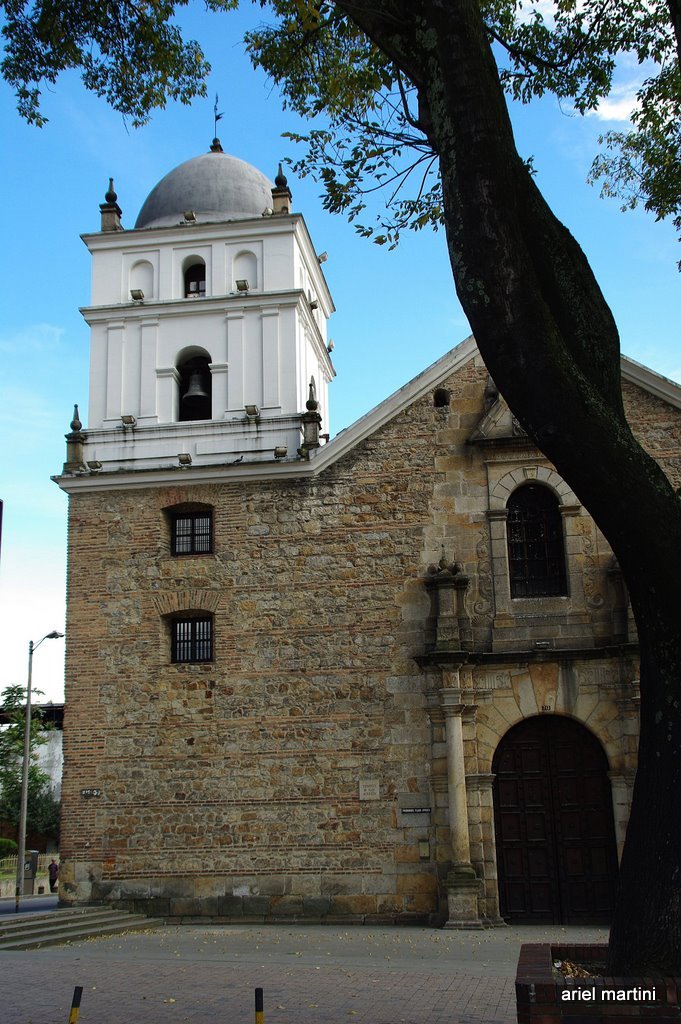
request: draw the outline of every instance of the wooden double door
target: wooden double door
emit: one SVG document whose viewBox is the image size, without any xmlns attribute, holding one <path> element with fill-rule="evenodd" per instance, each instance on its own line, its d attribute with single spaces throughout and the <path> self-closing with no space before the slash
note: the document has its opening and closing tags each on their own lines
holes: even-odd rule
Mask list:
<svg viewBox="0 0 681 1024">
<path fill-rule="evenodd" d="M 581 723 L 559 716 L 545 715 L 527 719 L 511 729 L 501 741 L 493 760 L 495 823 L 501 916 L 512 923 L 609 923 L 614 900 L 617 870 L 611 790 L 606 756 L 598 740 Z"/>
</svg>

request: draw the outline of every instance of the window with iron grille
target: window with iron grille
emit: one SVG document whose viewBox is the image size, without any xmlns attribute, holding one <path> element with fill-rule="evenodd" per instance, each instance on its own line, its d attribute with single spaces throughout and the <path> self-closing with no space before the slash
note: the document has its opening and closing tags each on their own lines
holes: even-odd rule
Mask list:
<svg viewBox="0 0 681 1024">
<path fill-rule="evenodd" d="M 212 643 L 212 617 L 191 617 L 175 619 L 172 623 L 172 661 L 176 663 L 195 663 L 211 661 L 213 656 Z"/>
<path fill-rule="evenodd" d="M 508 500 L 507 534 L 511 597 L 516 598 L 567 595 L 567 584 L 562 519 L 557 498 L 549 488 L 529 483 L 517 489 Z"/>
<path fill-rule="evenodd" d="M 204 554 L 212 552 L 212 513 L 206 510 L 198 512 L 191 512 L 175 513 L 172 518 L 172 555 Z"/>
</svg>

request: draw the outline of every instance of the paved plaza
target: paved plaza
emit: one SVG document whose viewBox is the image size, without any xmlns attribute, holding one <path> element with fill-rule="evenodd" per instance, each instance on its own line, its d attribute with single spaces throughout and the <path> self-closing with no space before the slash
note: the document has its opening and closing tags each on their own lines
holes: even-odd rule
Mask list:
<svg viewBox="0 0 681 1024">
<path fill-rule="evenodd" d="M 78 1024 L 240 1024 L 254 1021 L 254 989 L 264 988 L 264 1024 L 503 1024 L 515 1020 L 514 977 L 520 944 L 530 941 L 603 941 L 607 933 L 598 928 L 520 927 L 467 932 L 400 927 L 360 927 L 302 926 L 295 925 L 163 926 L 138 933 L 95 939 L 32 951 L 0 953 L 0 1019 L 3 1024 L 67 1024 L 74 986 L 84 987 Z"/>
</svg>

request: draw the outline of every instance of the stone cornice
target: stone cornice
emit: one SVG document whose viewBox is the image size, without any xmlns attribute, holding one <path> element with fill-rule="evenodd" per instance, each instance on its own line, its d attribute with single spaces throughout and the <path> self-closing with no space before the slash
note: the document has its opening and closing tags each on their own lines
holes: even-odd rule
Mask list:
<svg viewBox="0 0 681 1024">
<path fill-rule="evenodd" d="M 555 648 L 536 650 L 465 652 L 467 664 L 485 666 L 514 665 L 527 663 L 586 660 L 612 660 L 638 655 L 639 647 L 637 643 L 626 644 L 592 648 Z M 462 663 L 462 652 L 456 651 L 448 655 L 446 652 L 430 652 L 418 656 L 414 659 L 421 668 L 451 665 L 457 667 Z M 476 686 L 475 691 L 483 692 L 485 688 Z"/>
</svg>

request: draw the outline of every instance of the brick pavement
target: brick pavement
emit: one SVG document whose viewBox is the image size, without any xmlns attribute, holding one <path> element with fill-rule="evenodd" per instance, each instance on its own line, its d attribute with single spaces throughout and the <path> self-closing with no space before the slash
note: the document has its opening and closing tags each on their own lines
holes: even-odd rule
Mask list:
<svg viewBox="0 0 681 1024">
<path fill-rule="evenodd" d="M 264 988 L 265 1024 L 499 1024 L 515 1020 L 514 975 L 520 943 L 551 939 L 597 941 L 605 936 L 599 929 L 496 929 L 479 933 L 444 932 L 425 929 L 277 926 L 175 926 L 33 951 L 0 953 L 0 1021 L 4 1024 L 66 1024 L 74 985 L 84 986 L 79 1024 L 239 1024 L 253 1021 L 254 988 Z"/>
</svg>

